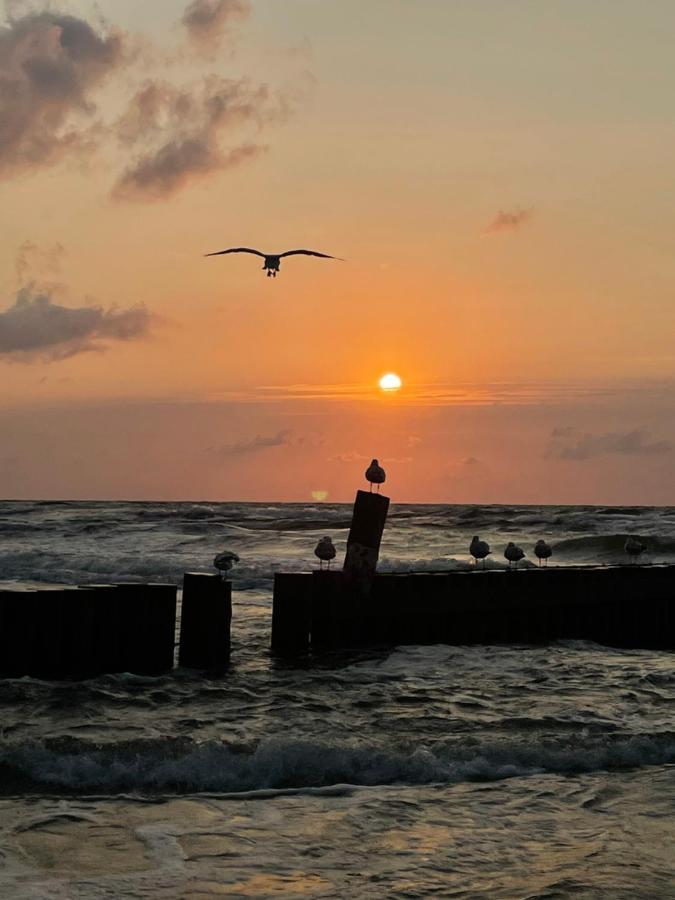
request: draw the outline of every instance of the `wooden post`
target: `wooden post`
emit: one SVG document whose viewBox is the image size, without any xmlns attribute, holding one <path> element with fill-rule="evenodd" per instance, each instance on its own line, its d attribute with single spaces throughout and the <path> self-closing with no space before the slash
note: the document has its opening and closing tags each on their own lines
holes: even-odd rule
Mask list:
<svg viewBox="0 0 675 900">
<path fill-rule="evenodd" d="M 184 579 L 181 612 L 179 662 L 180 666 L 211 671 L 223 670 L 228 666 L 230 657 L 230 634 L 232 611 L 231 582 L 225 581 L 218 575 L 186 573 Z"/>
<path fill-rule="evenodd" d="M 117 584 L 119 611 L 119 625 L 120 671 L 143 675 L 159 675 L 172 669 L 175 643 L 176 587 L 172 585 L 158 584 L 134 584 Z"/>
<path fill-rule="evenodd" d="M 120 611 L 120 594 L 117 586 L 109 584 L 83 586 L 79 588 L 89 595 L 90 599 L 92 622 L 92 639 L 93 657 L 90 661 L 92 675 L 108 674 L 123 671 L 122 659 Z"/>
<path fill-rule="evenodd" d="M 310 639 L 312 590 L 312 576 L 307 574 L 290 574 L 276 573 L 274 580 L 272 631 L 271 648 L 274 653 L 283 656 L 292 656 L 308 652 Z"/>
<path fill-rule="evenodd" d="M 22 677 L 31 674 L 36 617 L 37 593 L 33 591 L 0 592 L 0 677 L 7 678 Z"/>
<path fill-rule="evenodd" d="M 35 593 L 35 620 L 33 634 L 33 643 L 29 673 L 33 677 L 44 679 L 64 679 L 63 643 L 64 621 L 64 606 L 67 601 L 68 590 L 42 590 Z"/>
<path fill-rule="evenodd" d="M 375 493 L 359 490 L 356 495 L 344 566 L 345 580 L 352 589 L 356 589 L 363 594 L 368 594 L 376 570 L 381 541 L 390 502 L 388 497 Z"/>
</svg>

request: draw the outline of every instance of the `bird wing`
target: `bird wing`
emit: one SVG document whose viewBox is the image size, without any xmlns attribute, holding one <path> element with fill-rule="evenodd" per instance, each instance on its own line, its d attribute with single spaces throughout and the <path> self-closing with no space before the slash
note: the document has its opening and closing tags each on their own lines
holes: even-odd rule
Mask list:
<svg viewBox="0 0 675 900">
<path fill-rule="evenodd" d="M 264 258 L 266 254 L 254 249 L 242 247 L 238 248 L 233 248 L 227 249 L 213 253 L 205 254 L 206 257 L 210 256 L 223 255 L 233 253 L 248 253 L 252 254 L 257 255 Z"/>
<path fill-rule="evenodd" d="M 305 255 L 333 259 L 338 259 L 341 261 L 345 261 L 339 258 L 315 251 L 304 249 L 298 249 L 296 250 L 286 251 L 286 252 L 279 254 L 279 258 L 285 257 L 293 255 Z"/>
</svg>

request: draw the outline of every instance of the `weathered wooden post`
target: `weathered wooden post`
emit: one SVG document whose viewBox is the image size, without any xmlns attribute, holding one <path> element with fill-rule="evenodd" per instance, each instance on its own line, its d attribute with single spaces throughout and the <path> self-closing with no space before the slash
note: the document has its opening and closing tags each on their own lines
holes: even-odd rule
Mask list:
<svg viewBox="0 0 675 900">
<path fill-rule="evenodd" d="M 12 592 L 8 591 L 0 593 L 0 677 L 12 678 L 25 676 L 29 674 L 32 667 L 36 613 L 37 593 L 33 591 Z"/>
<path fill-rule="evenodd" d="M 173 663 L 175 640 L 176 595 L 178 589 L 173 585 L 133 583 L 117 584 L 119 652 L 118 670 L 143 675 L 158 675 L 171 670 Z"/>
<path fill-rule="evenodd" d="M 291 656 L 306 653 L 310 648 L 312 577 L 307 574 L 292 574 L 276 573 L 274 580 L 272 628 L 271 648 L 274 653 L 283 656 Z"/>
<path fill-rule="evenodd" d="M 376 571 L 380 547 L 390 502 L 389 498 L 380 494 L 358 490 L 356 497 L 343 570 L 346 582 L 351 589 L 355 589 L 364 594 L 369 593 L 371 584 Z"/>
<path fill-rule="evenodd" d="M 223 670 L 228 666 L 230 657 L 230 634 L 232 611 L 231 582 L 225 581 L 218 575 L 186 573 L 184 579 L 181 612 L 179 662 L 180 666 L 211 671 Z"/>
</svg>

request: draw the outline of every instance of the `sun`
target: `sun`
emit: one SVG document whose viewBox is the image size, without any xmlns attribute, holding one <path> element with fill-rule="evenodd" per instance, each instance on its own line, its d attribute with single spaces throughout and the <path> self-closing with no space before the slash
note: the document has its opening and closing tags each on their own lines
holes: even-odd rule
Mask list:
<svg viewBox="0 0 675 900">
<path fill-rule="evenodd" d="M 395 392 L 401 389 L 402 385 L 402 380 L 396 373 L 387 373 L 379 379 L 379 386 L 383 392 Z"/>
</svg>

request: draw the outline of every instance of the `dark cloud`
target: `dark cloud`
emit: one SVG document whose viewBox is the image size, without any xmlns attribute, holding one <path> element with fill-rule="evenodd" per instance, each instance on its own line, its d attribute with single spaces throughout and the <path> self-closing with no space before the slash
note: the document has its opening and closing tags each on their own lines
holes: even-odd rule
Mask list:
<svg viewBox="0 0 675 900">
<path fill-rule="evenodd" d="M 260 434 L 248 439 L 243 439 L 234 443 L 219 446 L 221 447 L 210 448 L 211 451 L 220 456 L 233 456 L 250 454 L 271 448 L 286 446 L 291 443 L 289 430 L 283 430 L 274 435 L 265 436 Z"/>
<path fill-rule="evenodd" d="M 80 353 L 103 349 L 107 341 L 128 341 L 147 335 L 152 317 L 144 305 L 139 305 L 124 309 L 111 308 L 106 310 L 99 306 L 90 306 L 75 308 L 55 304 L 49 292 L 28 286 L 18 291 L 14 305 L 0 313 L 0 357 L 25 362 L 40 360 L 53 361 L 70 357 Z"/>
<path fill-rule="evenodd" d="M 118 124 L 119 139 L 127 146 L 140 149 L 140 153 L 119 179 L 113 194 L 119 199 L 162 199 L 172 195 L 192 180 L 217 171 L 235 167 L 259 155 L 265 148 L 253 141 L 245 141 L 227 149 L 222 145 L 228 136 L 242 126 L 251 125 L 257 131 L 265 120 L 278 117 L 282 107 L 275 108 L 266 86 L 253 86 L 246 80 L 229 80 L 209 77 L 203 84 L 201 92 L 194 93 L 164 83 L 148 82 L 133 98 L 126 113 Z"/>
<path fill-rule="evenodd" d="M 646 433 L 638 428 L 627 432 L 608 433 L 597 435 L 585 433 L 571 443 L 564 440 L 572 434 L 574 429 L 553 429 L 552 440 L 546 455 L 566 460 L 584 461 L 596 457 L 609 454 L 644 455 L 656 455 L 670 452 L 673 448 L 673 444 L 666 440 L 650 442 Z"/>
<path fill-rule="evenodd" d="M 16 171 L 50 165 L 60 160 L 64 154 L 91 147 L 92 131 L 81 123 L 83 118 L 90 118 L 97 111 L 92 99 L 93 92 L 124 60 L 124 38 L 118 30 L 99 33 L 83 19 L 50 11 L 44 11 L 9 17 L 8 25 L 0 26 L 0 177 Z"/>
<path fill-rule="evenodd" d="M 191 39 L 200 45 L 213 48 L 217 47 L 231 26 L 247 18 L 251 11 L 251 3 L 247 0 L 192 0 L 187 7 L 181 20 Z"/>
<path fill-rule="evenodd" d="M 495 233 L 505 231 L 513 231 L 518 229 L 530 220 L 533 214 L 533 210 L 529 209 L 522 209 L 510 211 L 500 210 L 484 230 L 485 234 Z"/>
<path fill-rule="evenodd" d="M 462 466 L 475 466 L 480 464 L 479 459 L 473 456 L 467 456 L 462 461 Z"/>
</svg>

